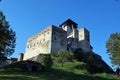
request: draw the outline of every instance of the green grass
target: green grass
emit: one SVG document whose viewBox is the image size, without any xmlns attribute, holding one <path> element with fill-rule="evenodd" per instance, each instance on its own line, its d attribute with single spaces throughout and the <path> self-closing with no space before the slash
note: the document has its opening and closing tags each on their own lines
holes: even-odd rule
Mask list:
<svg viewBox="0 0 120 80">
<path fill-rule="evenodd" d="M 25 70 L 25 63 L 24 61 L 22 62 L 15 63 L 5 67 L 0 68 L 0 80 L 120 80 L 120 78 L 119 78 L 116 76 L 112 74 L 108 74 L 104 73 L 100 74 L 95 74 L 91 76 L 89 73 L 88 75 L 88 73 L 84 67 L 84 64 L 80 62 L 76 62 L 72 63 L 69 62 L 64 64 L 63 68 L 60 63 L 54 62 L 54 64 L 51 70 L 47 71 L 39 72 L 41 73 L 33 72 L 29 72 Z"/>
</svg>

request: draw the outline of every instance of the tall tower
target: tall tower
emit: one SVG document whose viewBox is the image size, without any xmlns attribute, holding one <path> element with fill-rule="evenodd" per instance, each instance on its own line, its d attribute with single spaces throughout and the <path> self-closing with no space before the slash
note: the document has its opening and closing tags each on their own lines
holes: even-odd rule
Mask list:
<svg viewBox="0 0 120 80">
<path fill-rule="evenodd" d="M 19 61 L 23 61 L 24 54 L 23 53 L 19 53 L 18 60 Z"/>
<path fill-rule="evenodd" d="M 80 28 L 79 31 L 79 41 L 85 40 L 89 42 L 90 44 L 90 40 L 89 31 L 85 28 Z"/>
<path fill-rule="evenodd" d="M 78 32 L 78 36 L 79 34 L 78 39 L 79 46 L 78 47 L 82 49 L 83 49 L 84 52 L 91 52 L 92 50 L 92 48 L 90 44 L 90 38 L 89 31 L 85 28 L 80 28 Z"/>
<path fill-rule="evenodd" d="M 77 25 L 79 25 L 70 19 L 67 20 L 60 25 L 60 26 L 63 30 L 67 32 L 67 38 L 66 36 L 67 40 L 67 50 L 70 51 L 74 52 L 78 45 L 78 34 Z"/>
<path fill-rule="evenodd" d="M 77 25 L 79 25 L 70 19 L 67 20 L 60 25 L 60 28 L 61 26 L 63 30 L 67 31 L 67 38 L 71 37 L 74 38 L 76 37 L 76 33 Z"/>
</svg>

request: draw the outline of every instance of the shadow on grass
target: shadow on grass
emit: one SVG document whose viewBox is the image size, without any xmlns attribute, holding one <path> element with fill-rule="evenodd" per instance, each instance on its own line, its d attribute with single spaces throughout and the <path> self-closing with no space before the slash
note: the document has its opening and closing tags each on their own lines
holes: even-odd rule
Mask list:
<svg viewBox="0 0 120 80">
<path fill-rule="evenodd" d="M 7 74 L 7 72 L 0 74 L 0 80 L 118 80 L 116 79 L 107 79 L 99 77 L 91 76 L 90 76 L 86 74 L 87 75 L 83 74 L 85 75 L 80 74 L 76 74 L 68 72 L 62 70 L 52 69 L 52 70 L 44 72 L 36 73 L 38 72 L 10 72 L 12 73 L 8 72 Z"/>
<path fill-rule="evenodd" d="M 68 72 L 58 69 L 51 69 L 51 70 L 38 73 L 36 72 L 16 72 L 18 71 L 14 72 L 2 72 L 2 74 L 0 70 L 0 80 L 118 80 L 116 79 L 108 79 L 100 77 L 92 76 L 85 74 L 87 75 L 83 74 L 84 75 L 80 74 L 76 74 Z"/>
<path fill-rule="evenodd" d="M 28 77 L 16 76 L 0 76 L 0 80 L 36 80 L 33 78 Z"/>
<path fill-rule="evenodd" d="M 47 75 L 41 75 L 42 77 L 46 77 L 46 79 L 44 80 L 113 80 L 113 79 L 107 79 L 99 77 L 91 76 L 90 76 L 86 74 L 87 75 L 83 74 L 85 75 L 80 74 L 76 74 L 68 72 L 62 70 L 52 69 L 51 71 L 44 73 Z M 114 80 L 117 80 L 115 78 Z"/>
</svg>

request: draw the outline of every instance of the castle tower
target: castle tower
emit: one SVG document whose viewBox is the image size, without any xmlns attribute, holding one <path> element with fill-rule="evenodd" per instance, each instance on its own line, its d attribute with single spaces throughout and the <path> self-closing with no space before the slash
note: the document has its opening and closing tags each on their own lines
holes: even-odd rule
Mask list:
<svg viewBox="0 0 120 80">
<path fill-rule="evenodd" d="M 79 31 L 79 41 L 85 40 L 89 42 L 87 43 L 90 43 L 90 39 L 89 32 L 86 28 L 80 28 Z"/>
<path fill-rule="evenodd" d="M 78 42 L 79 44 L 78 48 L 82 48 L 84 52 L 91 52 L 92 50 L 92 48 L 90 44 L 90 38 L 89 31 L 85 28 L 80 28 L 78 31 L 78 36 L 79 34 L 78 38 Z"/>
<path fill-rule="evenodd" d="M 18 60 L 19 61 L 23 61 L 24 54 L 23 53 L 19 53 Z"/>
<path fill-rule="evenodd" d="M 73 21 L 70 19 L 67 20 L 60 25 L 60 28 L 56 26 L 53 25 L 49 26 L 43 30 L 36 34 L 28 38 L 26 48 L 25 54 L 23 55 L 21 53 L 19 56 L 18 61 L 21 61 L 23 58 L 24 55 L 24 61 L 25 60 L 29 59 L 36 56 L 40 54 L 45 54 L 54 53 L 62 49 L 62 50 L 66 50 L 74 52 L 75 50 L 79 48 L 83 49 L 84 52 L 91 52 L 92 50 L 90 43 L 89 31 L 88 30 L 84 28 L 79 28 L 81 29 L 77 30 L 78 24 Z"/>
<path fill-rule="evenodd" d="M 60 25 L 60 28 L 61 26 L 63 30 L 67 31 L 67 38 L 71 37 L 74 38 L 78 36 L 76 36 L 76 32 L 77 26 L 78 24 L 73 21 L 70 19 L 67 20 Z"/>
</svg>

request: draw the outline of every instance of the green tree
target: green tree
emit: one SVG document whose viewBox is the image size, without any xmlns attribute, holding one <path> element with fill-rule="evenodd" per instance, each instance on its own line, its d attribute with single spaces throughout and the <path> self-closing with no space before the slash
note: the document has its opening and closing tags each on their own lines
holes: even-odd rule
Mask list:
<svg viewBox="0 0 120 80">
<path fill-rule="evenodd" d="M 95 58 L 94 54 L 90 53 L 87 53 L 86 56 L 86 66 L 87 70 L 91 75 L 95 73 L 100 72 L 98 66 L 99 65 L 95 62 Z"/>
<path fill-rule="evenodd" d="M 45 68 L 43 69 L 48 70 L 52 67 L 53 64 L 53 61 L 51 55 L 52 54 L 40 54 L 37 56 L 33 57 L 30 59 L 29 60 L 41 63 Z"/>
<path fill-rule="evenodd" d="M 64 63 L 67 62 L 73 61 L 73 53 L 71 52 L 66 51 L 62 50 L 60 50 L 60 52 L 59 50 L 57 54 L 58 56 L 58 62 L 61 63 L 62 67 Z"/>
<path fill-rule="evenodd" d="M 53 63 L 53 61 L 51 57 L 51 54 L 45 54 L 43 61 L 45 68 L 48 70 L 52 67 Z"/>
<path fill-rule="evenodd" d="M 114 66 L 116 66 L 120 67 L 120 33 L 115 33 L 111 34 L 109 38 L 106 42 L 107 53 L 108 53 L 110 58 L 113 65 Z"/>
<path fill-rule="evenodd" d="M 14 51 L 16 39 L 15 35 L 16 37 L 16 33 L 10 28 L 9 23 L 10 22 L 7 22 L 5 17 L 1 11 L 0 12 L 0 56 L 2 57 L 6 57 L 12 55 L 12 54 Z M 2 58 L 1 57 L 1 59 L 2 59 Z"/>
</svg>

